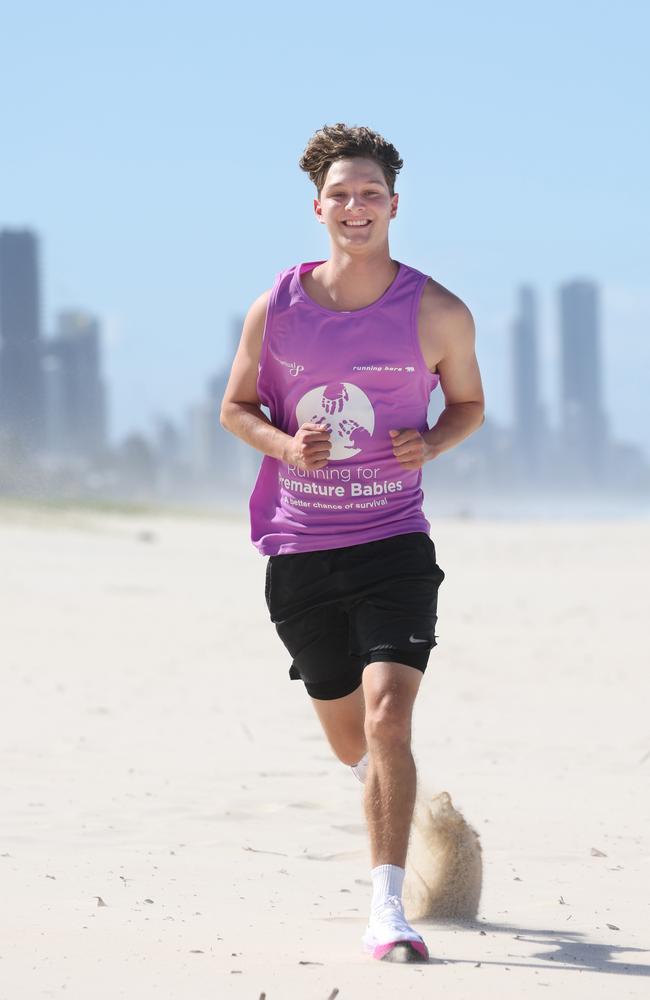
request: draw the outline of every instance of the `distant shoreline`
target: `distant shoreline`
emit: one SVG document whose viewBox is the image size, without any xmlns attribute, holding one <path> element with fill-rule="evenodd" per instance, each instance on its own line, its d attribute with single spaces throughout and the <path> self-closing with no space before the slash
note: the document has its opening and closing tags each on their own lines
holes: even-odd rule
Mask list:
<svg viewBox="0 0 650 1000">
<path fill-rule="evenodd" d="M 84 499 L 40 498 L 0 495 L 0 518 L 4 512 L 27 512 L 32 511 L 40 513 L 78 513 L 113 514 L 123 516 L 167 516 L 191 518 L 205 518 L 215 520 L 246 520 L 249 512 L 245 508 L 240 515 L 232 509 L 175 504 L 162 502 L 145 502 L 105 499 Z"/>
</svg>

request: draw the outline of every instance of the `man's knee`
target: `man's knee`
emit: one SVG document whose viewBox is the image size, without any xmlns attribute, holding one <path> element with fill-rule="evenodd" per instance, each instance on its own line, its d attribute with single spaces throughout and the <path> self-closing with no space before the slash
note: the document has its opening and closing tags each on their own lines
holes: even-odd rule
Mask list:
<svg viewBox="0 0 650 1000">
<path fill-rule="evenodd" d="M 378 747 L 382 745 L 399 746 L 409 745 L 411 736 L 411 723 L 413 706 L 420 684 L 422 675 L 417 669 L 403 664 L 386 662 L 374 662 L 366 666 L 363 676 L 363 685 L 366 704 L 365 727 L 366 738 L 369 744 Z"/>
<path fill-rule="evenodd" d="M 366 707 L 365 728 L 366 738 L 370 747 L 393 746 L 409 746 L 411 737 L 412 700 L 399 691 L 389 689 L 379 693 Z"/>
</svg>

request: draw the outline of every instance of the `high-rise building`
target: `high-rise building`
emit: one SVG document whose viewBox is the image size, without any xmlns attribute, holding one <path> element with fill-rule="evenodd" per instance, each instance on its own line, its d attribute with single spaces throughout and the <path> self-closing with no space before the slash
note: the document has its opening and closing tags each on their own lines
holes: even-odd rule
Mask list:
<svg viewBox="0 0 650 1000">
<path fill-rule="evenodd" d="M 592 481 L 604 471 L 607 440 L 607 427 L 603 406 L 599 295 L 598 285 L 588 280 L 575 280 L 561 286 L 559 292 L 561 348 L 561 383 L 562 429 L 569 470 L 573 477 L 581 480 Z"/>
<path fill-rule="evenodd" d="M 38 450 L 44 445 L 44 393 L 41 362 L 40 303 L 37 235 L 31 231 L 5 229 L 0 231 L 0 428 L 18 441 L 28 450 Z"/>
<path fill-rule="evenodd" d="M 514 445 L 516 461 L 519 469 L 528 476 L 535 476 L 540 470 L 541 449 L 543 428 L 539 392 L 539 366 L 537 304 L 534 289 L 529 286 L 520 286 L 518 293 L 518 310 L 512 330 Z"/>
<path fill-rule="evenodd" d="M 66 310 L 58 313 L 58 323 L 55 336 L 46 342 L 44 367 L 46 383 L 48 446 L 51 450 L 91 458 L 99 454 L 105 447 L 107 434 L 106 391 L 101 372 L 101 344 L 99 323 L 95 317 L 81 310 Z"/>
</svg>

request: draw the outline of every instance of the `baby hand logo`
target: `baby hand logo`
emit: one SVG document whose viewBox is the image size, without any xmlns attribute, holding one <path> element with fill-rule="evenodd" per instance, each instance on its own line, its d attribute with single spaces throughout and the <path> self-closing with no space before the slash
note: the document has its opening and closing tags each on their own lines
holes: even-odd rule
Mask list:
<svg viewBox="0 0 650 1000">
<path fill-rule="evenodd" d="M 357 386 L 351 383 L 331 382 L 308 391 L 300 400 L 296 407 L 296 416 L 299 426 L 306 422 L 319 423 L 332 432 L 331 437 L 332 448 L 329 460 L 342 460 L 358 454 L 370 439 L 374 430 L 375 418 L 371 402 L 365 393 Z"/>
</svg>

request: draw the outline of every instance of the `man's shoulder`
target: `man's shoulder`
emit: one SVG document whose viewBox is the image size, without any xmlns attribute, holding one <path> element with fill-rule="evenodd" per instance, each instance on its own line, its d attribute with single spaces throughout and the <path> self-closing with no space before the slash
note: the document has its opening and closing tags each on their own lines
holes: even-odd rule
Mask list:
<svg viewBox="0 0 650 1000">
<path fill-rule="evenodd" d="M 475 336 L 475 327 L 472 313 L 464 301 L 457 295 L 429 276 L 423 290 L 418 317 L 418 325 L 422 346 L 430 345 L 436 358 L 442 358 L 453 348 L 455 349 L 465 344 L 472 344 Z"/>
<path fill-rule="evenodd" d="M 448 319 L 456 318 L 460 320 L 471 314 L 467 305 L 459 296 L 429 276 L 424 286 L 421 301 L 421 312 L 428 315 L 440 315 Z"/>
</svg>

